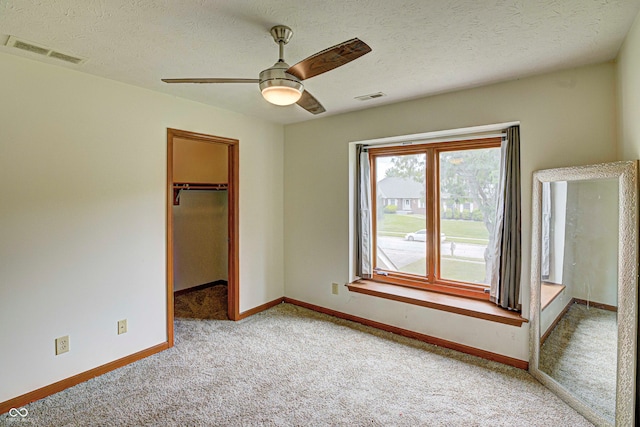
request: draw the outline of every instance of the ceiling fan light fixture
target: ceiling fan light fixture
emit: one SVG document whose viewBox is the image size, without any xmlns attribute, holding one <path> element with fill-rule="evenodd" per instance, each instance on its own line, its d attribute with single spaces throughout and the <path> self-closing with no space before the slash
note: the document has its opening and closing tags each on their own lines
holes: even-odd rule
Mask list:
<svg viewBox="0 0 640 427">
<path fill-rule="evenodd" d="M 264 99 L 273 104 L 283 106 L 294 104 L 300 99 L 304 90 L 302 83 L 286 79 L 275 79 L 260 83 L 261 91 Z"/>
</svg>

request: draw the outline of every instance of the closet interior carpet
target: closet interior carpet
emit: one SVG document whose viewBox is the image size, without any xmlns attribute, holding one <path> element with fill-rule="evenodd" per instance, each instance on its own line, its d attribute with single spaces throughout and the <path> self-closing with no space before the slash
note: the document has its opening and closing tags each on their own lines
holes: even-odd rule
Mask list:
<svg viewBox="0 0 640 427">
<path fill-rule="evenodd" d="M 228 287 L 226 282 L 220 281 L 205 287 L 198 287 L 197 289 L 186 292 L 177 292 L 174 297 L 174 317 L 179 318 L 213 320 L 228 320 L 227 311 L 227 303 Z"/>
</svg>

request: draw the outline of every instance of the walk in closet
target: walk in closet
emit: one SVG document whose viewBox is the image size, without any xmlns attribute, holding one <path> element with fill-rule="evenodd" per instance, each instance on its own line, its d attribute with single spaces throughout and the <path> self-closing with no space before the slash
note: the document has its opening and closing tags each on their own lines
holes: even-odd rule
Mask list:
<svg viewBox="0 0 640 427">
<path fill-rule="evenodd" d="M 173 290 L 179 292 L 216 283 L 226 283 L 228 279 L 228 220 L 229 216 L 228 201 L 228 145 L 175 138 L 173 144 L 173 250 L 174 264 Z"/>
</svg>

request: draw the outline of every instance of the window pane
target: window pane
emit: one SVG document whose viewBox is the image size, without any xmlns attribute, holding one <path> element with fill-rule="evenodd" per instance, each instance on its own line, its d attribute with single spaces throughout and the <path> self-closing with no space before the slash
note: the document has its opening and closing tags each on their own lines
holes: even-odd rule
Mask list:
<svg viewBox="0 0 640 427">
<path fill-rule="evenodd" d="M 376 267 L 388 271 L 395 271 L 426 276 L 427 272 L 427 258 L 425 193 L 425 154 L 412 155 L 380 156 L 375 158 L 376 182 L 376 203 L 377 209 L 376 226 Z"/>
<path fill-rule="evenodd" d="M 440 254 L 440 278 L 482 284 L 488 284 L 490 275 L 486 261 L 487 248 L 495 221 L 496 198 L 500 169 L 500 148 L 481 149 L 440 152 L 439 157 L 440 179 L 440 229 L 444 234 Z"/>
</svg>

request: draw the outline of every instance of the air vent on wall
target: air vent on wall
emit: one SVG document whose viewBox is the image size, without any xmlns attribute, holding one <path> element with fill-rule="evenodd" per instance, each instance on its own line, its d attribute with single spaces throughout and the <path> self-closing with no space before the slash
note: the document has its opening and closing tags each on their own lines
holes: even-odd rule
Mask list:
<svg viewBox="0 0 640 427">
<path fill-rule="evenodd" d="M 362 101 L 378 98 L 385 96 L 387 95 L 381 92 L 378 92 L 376 93 L 360 96 L 358 96 L 353 99 L 356 99 Z"/>
<path fill-rule="evenodd" d="M 87 59 L 85 58 L 74 56 L 59 52 L 38 44 L 24 40 L 19 39 L 11 35 L 6 42 L 6 47 L 11 47 L 44 56 L 46 56 L 60 60 L 78 65 L 84 63 Z"/>
</svg>

